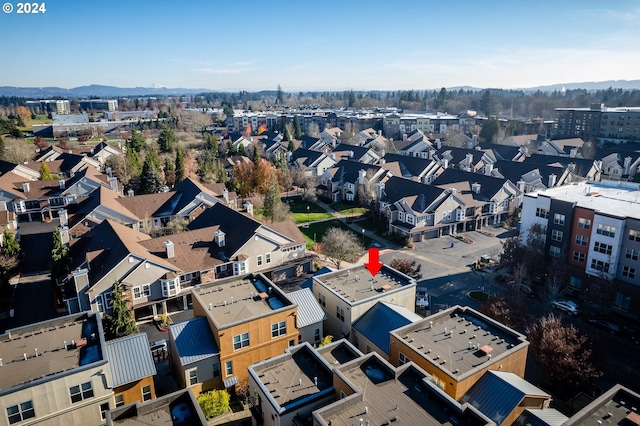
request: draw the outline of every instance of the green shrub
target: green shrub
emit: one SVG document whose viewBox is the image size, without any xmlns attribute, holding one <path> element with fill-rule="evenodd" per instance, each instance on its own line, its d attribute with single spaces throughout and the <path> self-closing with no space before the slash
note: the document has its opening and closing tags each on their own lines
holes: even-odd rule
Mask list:
<svg viewBox="0 0 640 426">
<path fill-rule="evenodd" d="M 230 394 L 225 390 L 214 390 L 206 393 L 202 393 L 198 396 L 197 400 L 207 420 L 225 413 L 229 410 L 229 406 Z"/>
</svg>

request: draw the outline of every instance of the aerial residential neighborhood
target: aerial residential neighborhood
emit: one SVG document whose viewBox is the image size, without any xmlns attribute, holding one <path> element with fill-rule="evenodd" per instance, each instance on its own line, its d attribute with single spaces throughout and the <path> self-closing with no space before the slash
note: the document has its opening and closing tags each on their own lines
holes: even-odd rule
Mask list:
<svg viewBox="0 0 640 426">
<path fill-rule="evenodd" d="M 409 2 L 344 2 L 332 10 L 315 2 L 183 2 L 173 5 L 130 1 L 125 9 L 98 2 L 4 3 L 0 31 L 8 39 L 0 89 L 0 425 L 76 425 L 367 426 L 382 425 L 517 426 L 640 425 L 640 84 L 630 65 L 638 62 L 639 12 L 634 2 L 520 4 Z M 89 31 L 98 21 L 112 25 L 108 34 Z"/>
</svg>

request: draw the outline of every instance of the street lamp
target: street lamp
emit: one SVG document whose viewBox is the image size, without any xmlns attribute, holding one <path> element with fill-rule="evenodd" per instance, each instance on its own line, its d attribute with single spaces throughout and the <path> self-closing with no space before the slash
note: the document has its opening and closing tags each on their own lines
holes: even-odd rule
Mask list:
<svg viewBox="0 0 640 426">
<path fill-rule="evenodd" d="M 308 223 L 310 223 L 310 207 L 311 206 L 307 205 L 307 209 Z"/>
<path fill-rule="evenodd" d="M 362 243 L 364 247 L 365 244 L 365 230 L 366 229 L 362 228 Z"/>
</svg>

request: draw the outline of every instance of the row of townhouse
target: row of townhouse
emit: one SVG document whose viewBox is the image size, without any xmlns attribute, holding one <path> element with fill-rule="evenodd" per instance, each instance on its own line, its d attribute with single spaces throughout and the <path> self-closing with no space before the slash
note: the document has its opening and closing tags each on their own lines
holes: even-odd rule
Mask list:
<svg viewBox="0 0 640 426">
<path fill-rule="evenodd" d="M 95 425 L 104 424 L 110 410 L 126 404 L 134 404 L 152 400 L 156 397 L 153 376 L 157 373 L 145 332 L 105 342 L 100 315 L 84 312 L 9 330 L 0 336 L 0 425 L 29 424 L 68 425 L 72 424 Z"/>
<path fill-rule="evenodd" d="M 60 281 L 69 312 L 84 311 L 107 312 L 111 309 L 111 291 L 114 281 L 122 282 L 134 310 L 138 316 L 157 315 L 159 311 L 166 314 L 166 301 L 180 298 L 186 309 L 192 286 L 231 276 L 245 275 L 251 272 L 269 271 L 269 276 L 276 280 L 287 278 L 309 270 L 312 265 L 311 257 L 306 254 L 304 238 L 293 222 L 286 222 L 264 225 L 247 214 L 240 213 L 218 202 L 211 207 L 202 211 L 188 226 L 188 230 L 175 235 L 154 238 L 108 218 L 102 220 L 78 239 L 71 239 L 71 254 L 70 273 Z"/>
<path fill-rule="evenodd" d="M 558 259 L 570 265 L 569 288 L 585 296 L 596 298 L 595 302 L 608 304 L 617 311 L 635 318 L 640 317 L 640 268 L 638 262 L 640 250 L 640 220 L 638 198 L 640 191 L 638 184 L 608 181 L 594 182 L 590 181 L 532 193 L 525 196 L 522 211 L 521 240 L 526 242 L 529 231 L 534 224 L 540 224 L 546 231 L 545 251 L 551 259 Z M 603 287 L 612 287 L 612 291 L 603 291 Z M 610 301 L 606 300 L 608 292 L 612 296 Z"/>
</svg>

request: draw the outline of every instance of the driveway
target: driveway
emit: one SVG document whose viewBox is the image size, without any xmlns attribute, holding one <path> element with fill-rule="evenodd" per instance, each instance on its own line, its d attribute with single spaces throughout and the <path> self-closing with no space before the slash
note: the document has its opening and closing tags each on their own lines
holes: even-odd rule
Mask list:
<svg viewBox="0 0 640 426">
<path fill-rule="evenodd" d="M 57 219 L 50 223 L 30 222 L 19 222 L 20 243 L 23 253 L 25 253 L 24 260 L 21 269 L 21 275 L 27 275 L 39 273 L 49 273 L 51 265 L 51 258 L 52 236 L 59 223 Z"/>
</svg>

